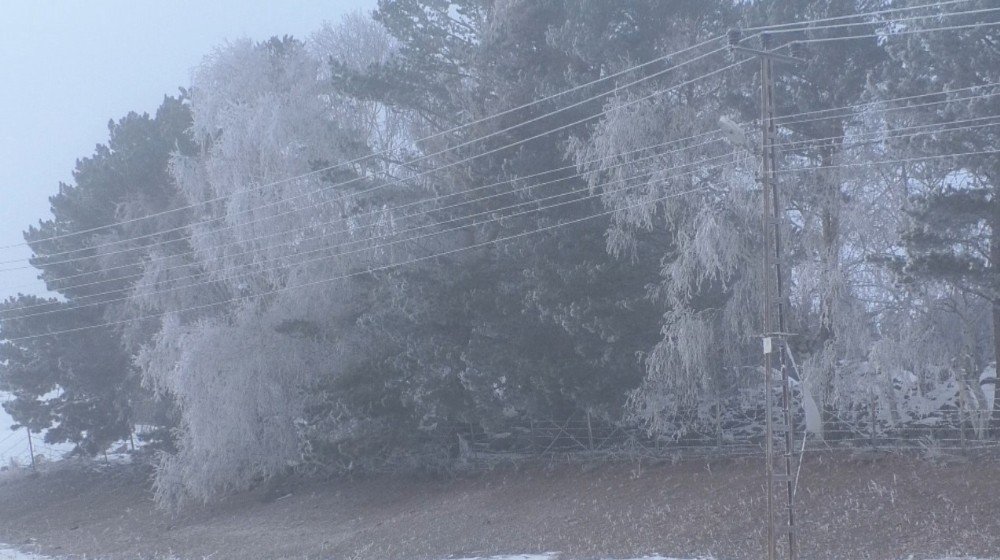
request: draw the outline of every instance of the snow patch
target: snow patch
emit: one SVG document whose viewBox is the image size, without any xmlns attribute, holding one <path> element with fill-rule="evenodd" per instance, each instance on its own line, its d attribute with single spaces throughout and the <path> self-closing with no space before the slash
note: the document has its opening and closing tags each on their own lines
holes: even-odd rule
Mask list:
<svg viewBox="0 0 1000 560">
<path fill-rule="evenodd" d="M 4 545 L 0 544 L 0 560 L 54 560 L 53 558 L 34 554 L 21 552 L 15 549 L 5 548 Z"/>
</svg>

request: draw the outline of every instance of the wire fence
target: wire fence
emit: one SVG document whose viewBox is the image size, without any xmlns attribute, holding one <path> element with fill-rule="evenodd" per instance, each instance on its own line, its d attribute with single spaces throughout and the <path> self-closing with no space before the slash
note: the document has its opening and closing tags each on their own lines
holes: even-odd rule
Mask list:
<svg viewBox="0 0 1000 560">
<path fill-rule="evenodd" d="M 419 437 L 424 445 L 411 447 L 405 456 L 375 461 L 388 469 L 404 464 L 439 464 L 443 460 L 466 467 L 491 467 L 498 464 L 537 460 L 621 460 L 764 456 L 766 444 L 764 409 L 737 410 L 714 407 L 657 420 L 658 431 L 583 413 L 577 413 L 564 418 L 499 420 L 441 423 Z M 989 415 L 954 409 L 939 410 L 922 417 L 896 418 L 875 407 L 868 410 L 825 411 L 821 431 L 808 426 L 801 408 L 794 418 L 795 454 L 868 451 L 887 452 L 918 452 L 926 454 L 982 454 L 1000 451 L 1000 433 L 988 427 Z M 31 463 L 28 438 L 24 429 L 0 436 L 0 469 L 24 467 Z M 70 450 L 64 445 L 48 445 L 37 433 L 32 441 L 36 461 L 60 460 Z M 775 409 L 774 446 L 780 450 L 784 445 L 784 429 Z M 117 442 L 109 453 L 126 453 L 137 448 L 135 442 Z M 156 429 L 151 426 L 136 426 L 138 436 Z"/>
<path fill-rule="evenodd" d="M 655 459 L 702 456 L 741 457 L 765 455 L 766 433 L 763 410 L 757 415 L 747 415 L 742 422 L 720 415 L 714 423 L 691 417 L 679 417 L 659 421 L 660 426 L 685 427 L 671 431 L 653 431 L 582 414 L 567 418 L 515 422 L 455 424 L 449 427 L 458 449 L 457 460 L 472 465 L 542 458 L 553 459 Z M 939 411 L 929 416 L 905 421 L 880 418 L 877 411 L 874 416 L 857 415 L 849 420 L 832 412 L 827 412 L 822 430 L 807 429 L 804 414 L 797 415 L 793 428 L 795 432 L 795 453 L 878 451 L 883 452 L 918 452 L 928 454 L 978 454 L 1000 450 L 1000 439 L 979 418 L 957 411 Z M 776 449 L 784 448 L 784 429 L 775 414 L 774 443 Z"/>
</svg>

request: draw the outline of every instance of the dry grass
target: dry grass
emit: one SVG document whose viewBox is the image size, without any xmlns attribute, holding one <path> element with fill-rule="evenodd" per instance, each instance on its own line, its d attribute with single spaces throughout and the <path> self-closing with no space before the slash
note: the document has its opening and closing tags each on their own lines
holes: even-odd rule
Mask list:
<svg viewBox="0 0 1000 560">
<path fill-rule="evenodd" d="M 260 558 L 413 559 L 561 550 L 567 558 L 624 557 L 655 553 L 679 556 L 713 555 L 720 559 L 759 558 L 763 539 L 762 465 L 759 460 L 732 459 L 653 464 L 586 465 L 551 465 L 505 470 L 454 479 L 381 477 L 365 480 L 287 482 L 285 487 L 244 493 L 218 504 L 171 517 L 152 508 L 146 471 L 132 466 L 97 472 L 69 468 L 0 484 L 0 540 L 20 544 L 33 537 L 40 552 L 126 559 L 175 555 L 181 558 Z M 802 557 L 812 559 L 900 559 L 967 554 L 986 557 L 1000 552 L 1000 493 L 992 490 L 1000 478 L 1000 462 L 943 462 L 895 456 L 837 457 L 815 455 L 805 462 L 798 497 Z"/>
</svg>

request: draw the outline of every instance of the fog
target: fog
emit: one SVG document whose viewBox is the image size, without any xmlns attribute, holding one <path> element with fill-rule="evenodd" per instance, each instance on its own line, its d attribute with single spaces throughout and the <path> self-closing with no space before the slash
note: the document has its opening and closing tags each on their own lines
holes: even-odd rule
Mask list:
<svg viewBox="0 0 1000 560">
<path fill-rule="evenodd" d="M 0 183 L 8 202 L 0 221 L 0 270 L 6 298 L 0 308 L 0 503 L 0 539 L 22 552 L 101 557 L 478 558 L 534 553 L 534 558 L 823 558 L 988 557 L 1000 551 L 994 513 L 1000 412 L 994 402 L 1000 336 L 1000 157 L 1000 7 L 983 0 L 700 2 L 561 0 L 373 0 L 367 2 L 137 5 L 120 3 L 12 5 L 0 48 L 11 59 Z M 277 536 L 285 522 L 294 524 L 296 538 Z"/>
</svg>

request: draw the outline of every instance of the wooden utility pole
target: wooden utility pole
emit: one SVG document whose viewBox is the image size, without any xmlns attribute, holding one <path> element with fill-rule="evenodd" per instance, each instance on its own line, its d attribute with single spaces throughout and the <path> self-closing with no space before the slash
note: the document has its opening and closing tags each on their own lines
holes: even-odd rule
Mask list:
<svg viewBox="0 0 1000 560">
<path fill-rule="evenodd" d="M 29 447 L 30 461 L 32 470 L 35 470 L 36 467 L 35 462 L 35 455 L 33 449 L 33 445 L 30 428 L 26 427 L 28 443 Z"/>
<path fill-rule="evenodd" d="M 793 506 L 794 488 L 792 461 L 794 438 L 789 369 L 786 364 L 785 351 L 788 335 L 786 321 L 782 263 L 781 224 L 782 209 L 776 177 L 775 123 L 773 60 L 798 63 L 802 60 L 771 51 L 767 34 L 761 34 L 761 50 L 739 46 L 742 39 L 739 30 L 732 30 L 729 36 L 732 51 L 757 56 L 760 61 L 761 93 L 761 142 L 760 149 L 762 164 L 760 177 L 763 212 L 762 216 L 764 241 L 763 254 L 763 341 L 765 392 L 766 469 L 765 478 L 767 513 L 767 560 L 776 560 L 776 539 L 781 533 L 787 537 L 789 560 L 796 559 L 795 519 Z M 783 457 L 780 473 L 776 472 L 775 463 L 773 405 L 774 376 L 773 371 L 775 354 L 781 376 L 782 402 L 782 425 L 779 431 L 784 434 Z M 776 525 L 775 498 L 775 482 L 785 485 L 785 519 Z"/>
</svg>

